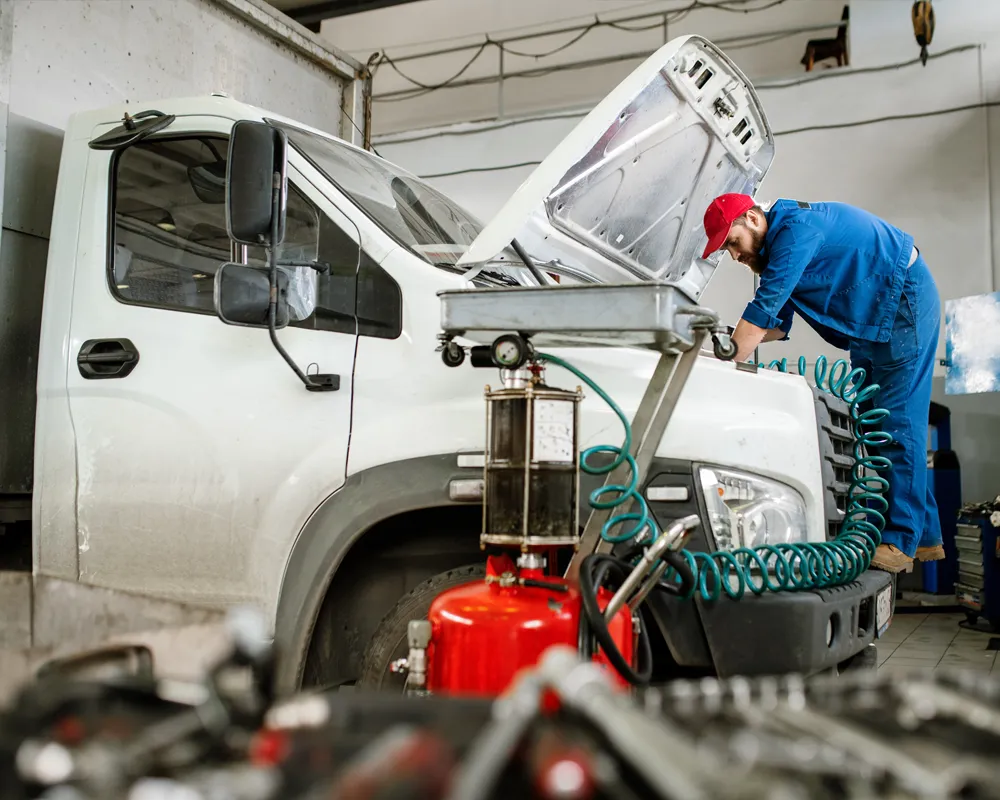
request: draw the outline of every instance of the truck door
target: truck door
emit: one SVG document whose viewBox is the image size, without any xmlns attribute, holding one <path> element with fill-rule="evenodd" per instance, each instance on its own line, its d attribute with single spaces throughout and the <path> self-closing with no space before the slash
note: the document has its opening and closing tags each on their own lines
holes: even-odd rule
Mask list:
<svg viewBox="0 0 1000 800">
<path fill-rule="evenodd" d="M 278 333 L 283 344 L 301 366 L 341 376 L 339 392 L 309 393 L 271 346 L 266 329 L 226 326 L 214 314 L 213 277 L 218 265 L 229 260 L 262 260 L 264 253 L 233 249 L 226 233 L 224 192 L 229 120 L 185 116 L 164 131 L 116 153 L 90 151 L 74 292 L 67 385 L 77 453 L 78 574 L 81 580 L 100 585 L 222 605 L 274 596 L 292 541 L 312 511 L 344 482 L 349 438 L 357 330 L 354 307 L 361 238 L 356 227 L 304 177 L 312 168 L 290 153 L 288 220 L 279 259 L 318 259 L 332 265 L 328 277 L 308 271 L 315 284 L 313 313 Z"/>
</svg>

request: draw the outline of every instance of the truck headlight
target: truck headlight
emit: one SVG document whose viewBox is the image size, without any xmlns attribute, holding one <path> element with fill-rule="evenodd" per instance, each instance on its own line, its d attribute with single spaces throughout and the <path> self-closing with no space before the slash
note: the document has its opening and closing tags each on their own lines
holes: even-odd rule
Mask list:
<svg viewBox="0 0 1000 800">
<path fill-rule="evenodd" d="M 752 548 L 767 544 L 777 544 L 804 541 L 807 537 L 806 508 L 802 495 L 790 486 L 760 476 L 733 470 L 710 467 L 700 467 L 699 477 L 708 512 L 709 522 L 718 550 L 733 550 L 740 547 Z"/>
</svg>

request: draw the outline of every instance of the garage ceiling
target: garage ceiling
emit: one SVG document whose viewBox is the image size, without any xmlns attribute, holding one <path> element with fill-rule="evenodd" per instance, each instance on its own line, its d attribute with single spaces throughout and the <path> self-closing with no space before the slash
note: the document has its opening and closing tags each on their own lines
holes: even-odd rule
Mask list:
<svg viewBox="0 0 1000 800">
<path fill-rule="evenodd" d="M 293 19 L 313 31 L 319 32 L 322 20 L 409 3 L 417 0 L 267 0 L 271 5 L 284 12 Z"/>
</svg>

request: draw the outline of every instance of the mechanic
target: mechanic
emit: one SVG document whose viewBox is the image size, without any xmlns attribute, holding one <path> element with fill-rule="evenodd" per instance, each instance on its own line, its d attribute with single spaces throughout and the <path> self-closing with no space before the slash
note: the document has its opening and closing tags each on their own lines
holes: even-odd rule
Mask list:
<svg viewBox="0 0 1000 800">
<path fill-rule="evenodd" d="M 911 235 L 861 209 L 836 202 L 809 203 L 781 198 L 765 210 L 746 194 L 725 194 L 712 201 L 703 217 L 708 244 L 703 257 L 723 249 L 759 276 L 759 287 L 733 332 L 739 362 L 747 359 L 762 342 L 787 340 L 796 312 L 830 345 L 849 352 L 852 368 L 865 368 L 867 381 L 879 384 L 878 404 L 891 412 L 882 427 L 894 440 L 879 451 L 892 461 L 885 530 L 871 566 L 890 572 L 910 571 L 914 558 L 925 562 L 944 558 L 938 508 L 927 477 L 926 446 L 933 371 L 940 328 L 940 301 L 935 282 Z"/>
</svg>

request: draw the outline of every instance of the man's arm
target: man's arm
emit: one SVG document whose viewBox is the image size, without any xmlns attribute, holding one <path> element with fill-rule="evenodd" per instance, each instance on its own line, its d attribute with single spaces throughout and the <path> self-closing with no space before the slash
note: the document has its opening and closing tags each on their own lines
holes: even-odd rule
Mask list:
<svg viewBox="0 0 1000 800">
<path fill-rule="evenodd" d="M 786 338 L 786 333 L 779 329 L 765 329 L 748 322 L 744 319 L 740 319 L 731 337 L 732 342 L 737 345 L 737 353 L 734 360 L 740 362 L 747 360 L 761 343 L 780 340 Z"/>
<path fill-rule="evenodd" d="M 769 342 L 787 340 L 792 325 L 794 310 L 789 302 L 777 314 L 779 322 L 778 326 L 774 328 L 763 328 L 749 322 L 745 319 L 741 319 L 734 330 L 731 339 L 737 346 L 738 350 L 735 360 L 742 361 L 749 357 L 759 344 Z"/>
<path fill-rule="evenodd" d="M 779 233 L 753 300 L 747 306 L 735 330 L 732 338 L 737 345 L 736 360 L 743 361 L 748 357 L 761 342 L 785 339 L 791 327 L 793 311 L 790 301 L 791 295 L 806 266 L 816 254 L 822 243 L 822 237 L 815 231 L 805 226 L 789 225 Z"/>
</svg>

